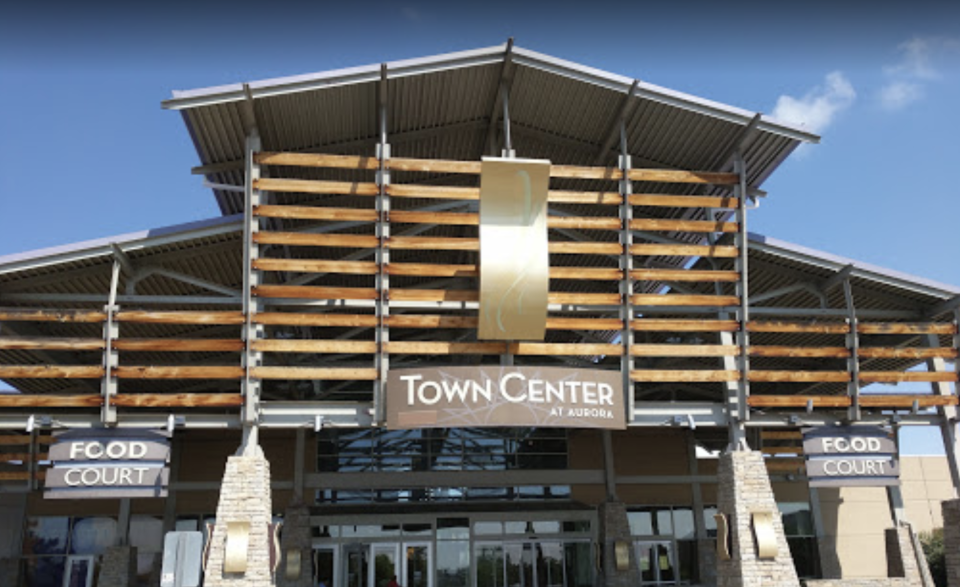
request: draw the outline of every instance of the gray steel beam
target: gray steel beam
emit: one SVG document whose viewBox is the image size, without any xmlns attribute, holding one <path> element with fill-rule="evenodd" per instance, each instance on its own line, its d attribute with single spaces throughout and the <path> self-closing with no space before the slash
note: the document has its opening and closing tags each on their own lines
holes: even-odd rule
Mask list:
<svg viewBox="0 0 960 587">
<path fill-rule="evenodd" d="M 504 89 L 509 94 L 513 79 L 511 67 L 512 61 L 514 40 L 511 36 L 507 42 L 500 71 L 499 81 L 491 107 L 490 114 L 487 119 L 487 129 L 485 139 L 483 143 L 487 153 L 492 156 L 497 155 L 496 142 L 496 133 L 497 129 L 496 122 L 501 109 L 501 105 Z"/>
<path fill-rule="evenodd" d="M 386 391 L 386 381 L 389 373 L 390 359 L 386 350 L 390 339 L 387 319 L 390 314 L 390 279 L 388 268 L 390 261 L 390 253 L 387 244 L 391 236 L 390 214 L 391 208 L 391 199 L 387 192 L 391 180 L 388 165 L 390 154 L 390 145 L 388 141 L 387 99 L 388 101 L 387 68 L 385 64 L 381 67 L 381 78 L 379 88 L 379 113 L 380 140 L 375 152 L 379 163 L 376 178 L 379 191 L 376 201 L 378 220 L 376 226 L 376 234 L 379 240 L 379 245 L 374 253 L 377 266 L 375 312 L 377 323 L 375 338 L 377 346 L 377 353 L 374 358 L 378 378 L 374 383 L 374 418 L 377 423 L 385 421 Z"/>
<path fill-rule="evenodd" d="M 848 394 L 851 399 L 851 405 L 848 410 L 848 414 L 851 421 L 856 422 L 861 418 L 860 399 L 860 377 L 858 320 L 854 298 L 849 278 L 842 281 L 844 292 L 844 296 L 848 317 L 849 332 L 846 336 L 847 349 L 851 352 L 847 362 L 847 369 L 851 376 L 848 385 Z"/>
<path fill-rule="evenodd" d="M 623 157 L 627 149 L 623 141 L 623 137 L 628 113 L 633 105 L 639 102 L 633 100 L 636 91 L 639 84 L 639 80 L 634 80 L 630 88 L 623 98 L 616 117 L 614 119 L 605 137 L 607 137 L 594 158 L 594 165 L 602 165 L 616 142 L 620 138 L 621 148 L 620 157 Z"/>
<path fill-rule="evenodd" d="M 938 406 L 937 411 L 940 430 L 954 491 L 954 497 L 960 497 L 960 435 L 958 435 L 958 406 Z M 946 382 L 931 382 L 933 395 L 948 396 L 954 395 L 950 384 Z M 945 360 L 941 358 L 927 360 L 927 370 L 933 372 L 949 372 Z M 926 345 L 930 347 L 940 347 L 940 342 L 937 335 L 925 335 Z M 954 349 L 960 349 L 960 333 L 954 335 L 953 345 Z M 955 310 L 955 324 L 960 326 L 960 311 Z M 955 363 L 955 371 L 960 368 L 958 359 Z"/>
<path fill-rule="evenodd" d="M 253 289 L 261 284 L 262 275 L 252 267 L 259 254 L 259 250 L 254 238 L 259 229 L 259 220 L 252 211 L 261 203 L 261 192 L 253 186 L 260 177 L 260 166 L 255 162 L 254 155 L 262 149 L 258 134 L 250 134 L 247 139 L 245 148 L 246 152 L 244 218 L 242 311 L 244 316 L 242 365 L 244 370 L 241 387 L 244 402 L 241 414 L 245 432 L 250 431 L 251 437 L 245 436 L 245 440 L 249 438 L 255 445 L 256 439 L 255 428 L 259 418 L 259 407 L 261 386 L 260 381 L 253 376 L 252 369 L 262 364 L 262 354 L 253 348 L 253 342 L 262 336 L 264 326 L 254 323 L 253 316 L 259 310 L 260 302 L 253 295 Z"/>
</svg>

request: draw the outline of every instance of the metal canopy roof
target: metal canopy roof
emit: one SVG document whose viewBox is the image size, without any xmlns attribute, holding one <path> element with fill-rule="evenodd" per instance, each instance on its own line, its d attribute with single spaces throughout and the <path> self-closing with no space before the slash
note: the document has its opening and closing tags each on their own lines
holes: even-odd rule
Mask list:
<svg viewBox="0 0 960 587">
<path fill-rule="evenodd" d="M 378 97 L 381 78 L 386 79 L 387 134 L 395 156 L 475 160 L 487 153 L 487 139 L 499 132 L 502 109 L 498 108 L 501 86 L 508 86 L 511 129 L 518 156 L 552 159 L 555 163 L 584 165 L 607 164 L 616 161 L 611 139 L 622 115 L 626 124 L 629 150 L 636 166 L 719 171 L 729 168 L 732 151 L 756 117 L 755 130 L 744 148 L 750 187 L 758 187 L 801 142 L 817 142 L 820 138 L 804 129 L 744 110 L 505 44 L 494 47 L 340 70 L 178 92 L 162 106 L 181 112 L 202 161 L 196 170 L 214 184 L 242 185 L 244 137 L 256 125 L 264 150 L 371 154 L 378 137 Z M 213 188 L 224 215 L 242 210 L 238 192 Z"/>
</svg>

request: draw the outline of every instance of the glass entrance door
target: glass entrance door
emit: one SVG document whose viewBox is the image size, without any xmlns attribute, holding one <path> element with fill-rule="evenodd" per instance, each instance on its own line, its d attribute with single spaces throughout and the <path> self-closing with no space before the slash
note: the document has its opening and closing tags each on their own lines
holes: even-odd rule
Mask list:
<svg viewBox="0 0 960 587">
<path fill-rule="evenodd" d="M 674 551 L 670 541 L 636 541 L 637 557 L 640 569 L 642 584 L 647 585 L 672 585 L 677 583 L 677 577 Z"/>
<path fill-rule="evenodd" d="M 429 543 L 404 543 L 403 548 L 403 568 L 399 582 L 402 587 L 433 587 L 431 568 L 431 549 Z"/>
<path fill-rule="evenodd" d="M 400 573 L 397 565 L 399 545 L 396 543 L 376 543 L 370 545 L 372 553 L 370 564 L 370 582 L 368 587 L 387 587 L 393 578 L 397 577 L 398 583 Z"/>
<path fill-rule="evenodd" d="M 370 575 L 368 567 L 368 549 L 367 545 L 345 545 L 343 548 L 343 569 L 341 581 L 337 587 L 368 587 L 368 579 Z"/>
<path fill-rule="evenodd" d="M 94 561 L 94 556 L 69 556 L 67 559 L 64 577 L 63 587 L 91 587 L 93 583 Z"/>
<path fill-rule="evenodd" d="M 567 576 L 567 567 L 575 568 L 574 560 L 568 565 L 564 565 L 564 544 L 559 541 L 537 540 L 539 541 L 510 542 L 501 544 L 481 543 L 476 546 L 477 574 L 477 587 L 572 587 L 577 583 Z"/>
</svg>

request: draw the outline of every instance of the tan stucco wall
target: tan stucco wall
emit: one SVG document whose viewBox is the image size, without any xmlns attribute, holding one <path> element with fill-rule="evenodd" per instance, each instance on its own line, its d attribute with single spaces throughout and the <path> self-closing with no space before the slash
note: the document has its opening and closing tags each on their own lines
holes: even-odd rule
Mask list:
<svg viewBox="0 0 960 587">
<path fill-rule="evenodd" d="M 955 497 L 947 460 L 942 456 L 916 456 L 914 457 L 901 457 L 901 487 L 904 503 L 906 517 L 917 532 L 925 532 L 943 526 L 942 517 L 941 502 Z"/>
</svg>

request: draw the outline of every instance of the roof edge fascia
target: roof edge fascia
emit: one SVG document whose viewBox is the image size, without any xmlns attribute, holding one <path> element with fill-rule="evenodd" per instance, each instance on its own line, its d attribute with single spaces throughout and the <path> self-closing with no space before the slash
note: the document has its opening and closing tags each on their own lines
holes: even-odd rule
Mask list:
<svg viewBox="0 0 960 587">
<path fill-rule="evenodd" d="M 836 271 L 852 265 L 851 276 L 865 279 L 908 290 L 917 293 L 944 299 L 948 299 L 960 294 L 960 287 L 939 282 L 848 258 L 751 232 L 749 236 L 749 247 L 770 254 Z"/>
<path fill-rule="evenodd" d="M 242 230 L 242 213 L 229 216 L 224 216 L 90 240 L 7 255 L 0 257 L 0 275 L 62 263 L 113 255 L 112 245 L 119 245 L 126 252 L 134 251 L 161 245 L 233 232 Z"/>
</svg>

